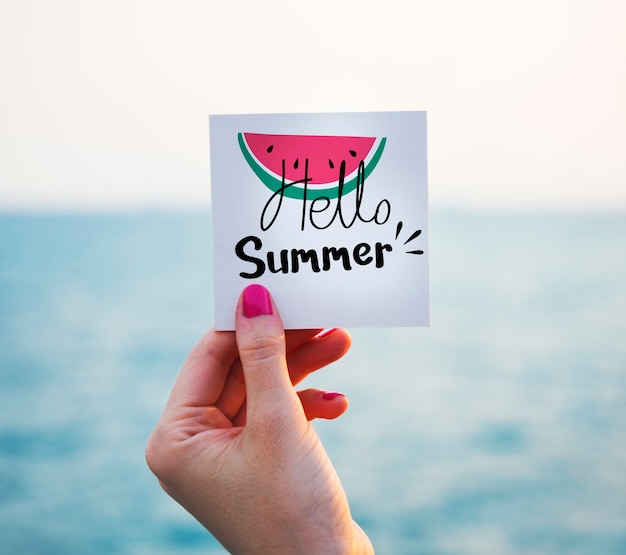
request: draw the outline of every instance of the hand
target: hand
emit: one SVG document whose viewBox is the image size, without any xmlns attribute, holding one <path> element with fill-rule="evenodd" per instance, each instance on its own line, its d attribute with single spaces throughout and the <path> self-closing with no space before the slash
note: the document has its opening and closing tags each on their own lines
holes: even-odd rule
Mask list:
<svg viewBox="0 0 626 555">
<path fill-rule="evenodd" d="M 343 356 L 350 346 L 350 336 L 342 329 L 318 335 L 319 330 L 300 330 L 285 334 L 278 312 L 267 290 L 259 285 L 247 287 L 237 305 L 236 332 L 208 332 L 191 351 L 175 383 L 163 414 L 149 439 L 146 452 L 148 463 L 164 489 L 206 527 L 231 553 L 294 554 L 374 553 L 369 539 L 352 519 L 342 485 L 317 435 L 308 421 L 314 417 L 335 418 L 347 409 L 347 399 L 342 395 L 311 389 L 296 393 L 292 387 L 310 373 Z"/>
</svg>

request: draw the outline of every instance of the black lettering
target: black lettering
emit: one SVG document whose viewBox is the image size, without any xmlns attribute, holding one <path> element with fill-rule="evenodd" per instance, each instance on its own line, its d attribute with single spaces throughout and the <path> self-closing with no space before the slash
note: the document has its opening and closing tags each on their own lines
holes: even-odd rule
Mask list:
<svg viewBox="0 0 626 555">
<path fill-rule="evenodd" d="M 359 243 L 354 247 L 353 252 L 353 257 L 355 262 L 360 265 L 366 265 L 372 262 L 373 258 L 372 256 L 367 256 L 371 250 L 371 245 L 364 243 Z"/>
<path fill-rule="evenodd" d="M 356 206 L 355 213 L 351 221 L 348 223 L 344 220 L 343 213 L 342 204 L 345 175 L 345 169 L 346 163 L 344 159 L 341 163 L 340 167 L 338 200 L 336 214 L 338 213 L 342 226 L 347 229 L 351 227 L 359 216 L 359 208 L 362 194 L 360 190 L 361 180 L 361 167 L 365 165 L 360 161 L 357 177 L 356 198 Z"/>
<path fill-rule="evenodd" d="M 274 223 L 281 209 L 284 197 L 284 191 L 295 184 L 304 183 L 304 194 L 302 216 L 302 229 L 304 229 L 304 218 L 306 206 L 306 198 L 308 183 L 311 180 L 308 177 L 308 158 L 305 165 L 305 179 L 286 184 L 285 177 L 285 160 L 282 160 L 282 176 L 281 187 L 272 194 L 266 203 L 261 214 L 260 225 L 261 231 L 267 231 Z M 278 202 L 272 216 L 267 215 L 272 204 Z M 266 222 L 267 218 L 269 218 L 269 222 Z"/>
<path fill-rule="evenodd" d="M 239 275 L 245 279 L 255 279 L 263 275 L 265 271 L 265 263 L 260 259 L 246 254 L 244 249 L 248 243 L 252 243 L 254 245 L 254 249 L 258 251 L 262 248 L 262 242 L 258 237 L 252 236 L 247 236 L 238 242 L 235 247 L 235 253 L 240 259 L 246 262 L 250 262 L 256 265 L 256 271 L 251 273 L 247 272 L 240 272 Z"/>
<path fill-rule="evenodd" d="M 308 180 L 309 182 L 308 173 L 308 157 L 305 160 L 305 177 L 303 181 L 304 188 L 302 205 L 301 218 L 301 231 L 304 231 L 306 211 L 307 202 Z M 283 173 L 283 183 L 284 181 L 284 171 Z"/>
<path fill-rule="evenodd" d="M 379 268 L 383 267 L 384 263 L 384 251 L 390 252 L 393 250 L 390 244 L 384 244 L 377 242 L 375 246 L 376 267 Z"/>
<path fill-rule="evenodd" d="M 384 200 L 380 201 L 376 208 L 376 210 L 373 218 L 376 224 L 381 225 L 385 224 L 388 220 L 390 216 L 391 212 L 391 207 L 390 202 L 386 199 L 382 199 Z M 382 207 L 386 207 L 386 214 L 384 219 L 380 220 L 379 215 Z"/>
<path fill-rule="evenodd" d="M 340 165 L 338 185 L 338 194 L 334 210 L 326 223 L 321 223 L 314 217 L 318 214 L 329 210 L 331 203 L 330 198 L 321 196 L 313 200 L 309 208 L 309 221 L 312 227 L 319 230 L 326 229 L 332 225 L 338 217 L 341 224 L 345 229 L 351 228 L 357 220 L 364 223 L 374 222 L 378 225 L 383 225 L 389 220 L 391 213 L 391 205 L 388 199 L 383 199 L 378 203 L 372 216 L 368 218 L 362 214 L 362 205 L 365 188 L 365 170 L 364 161 L 359 162 L 356 185 L 354 196 L 354 213 L 350 219 L 345 213 L 345 199 L 344 195 L 346 162 L 342 161 Z M 304 230 L 306 208 L 303 204 L 302 213 L 301 229 Z"/>
<path fill-rule="evenodd" d="M 335 260 L 342 260 L 344 270 L 351 270 L 350 259 L 348 251 L 345 247 L 336 248 L 334 247 L 323 247 L 322 251 L 323 263 L 323 270 L 327 272 L 330 268 L 331 264 L 330 256 Z"/>
<path fill-rule="evenodd" d="M 309 220 L 312 226 L 317 229 L 325 229 L 329 227 L 334 221 L 336 215 L 336 211 L 326 225 L 319 225 L 314 222 L 313 216 L 314 214 L 324 212 L 330 206 L 331 202 L 328 197 L 320 197 L 313 200 L 310 207 L 309 212 Z M 317 205 L 322 201 L 325 203 L 323 207 L 317 209 Z M 304 230 L 304 225 L 301 229 Z"/>
<path fill-rule="evenodd" d="M 288 273 L 289 269 L 288 258 L 288 250 L 284 249 L 280 251 L 280 266 L 281 267 L 277 268 L 275 262 L 275 253 L 271 251 L 267 253 L 267 262 L 268 268 L 271 273 L 277 273 L 281 272 L 284 273 Z"/>
<path fill-rule="evenodd" d="M 291 249 L 291 270 L 293 274 L 299 271 L 299 258 L 304 262 L 310 262 L 312 270 L 316 273 L 320 271 L 319 263 L 317 254 L 315 250 L 311 249 L 306 251 L 303 249 Z"/>
</svg>

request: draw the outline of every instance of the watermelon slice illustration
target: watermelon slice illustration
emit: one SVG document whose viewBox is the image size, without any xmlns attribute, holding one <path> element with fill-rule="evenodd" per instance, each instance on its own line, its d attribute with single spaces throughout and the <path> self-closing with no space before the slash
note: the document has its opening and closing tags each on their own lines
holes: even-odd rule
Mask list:
<svg viewBox="0 0 626 555">
<path fill-rule="evenodd" d="M 361 182 L 370 175 L 378 163 L 385 147 L 386 138 L 342 136 L 286 135 L 251 133 L 238 133 L 238 142 L 244 157 L 253 171 L 268 188 L 275 192 L 283 189 L 283 183 L 290 185 L 284 188 L 283 195 L 290 198 L 303 199 L 305 194 L 305 178 L 307 179 L 306 192 L 306 200 L 313 200 L 320 197 L 337 198 L 340 192 L 344 195 L 354 190 L 359 182 L 359 166 L 363 163 Z M 343 185 L 340 187 L 340 177 L 343 164 Z"/>
</svg>

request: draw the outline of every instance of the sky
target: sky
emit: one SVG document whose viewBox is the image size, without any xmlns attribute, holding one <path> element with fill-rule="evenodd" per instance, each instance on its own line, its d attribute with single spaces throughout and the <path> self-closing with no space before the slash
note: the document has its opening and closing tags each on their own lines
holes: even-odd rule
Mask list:
<svg viewBox="0 0 626 555">
<path fill-rule="evenodd" d="M 295 0 L 102 0 L 0 0 L 0 211 L 23 210 L 90 211 L 204 208 L 210 207 L 209 114 L 240 113 L 427 110 L 430 196 L 433 207 L 488 210 L 626 211 L 626 3 L 622 0 L 441 0 L 435 1 Z"/>
</svg>

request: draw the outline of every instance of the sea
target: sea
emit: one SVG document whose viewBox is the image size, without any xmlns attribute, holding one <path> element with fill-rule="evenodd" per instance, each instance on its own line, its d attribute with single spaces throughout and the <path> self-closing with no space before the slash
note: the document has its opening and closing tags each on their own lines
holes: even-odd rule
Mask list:
<svg viewBox="0 0 626 555">
<path fill-rule="evenodd" d="M 351 352 L 304 383 L 347 393 L 351 407 L 339 420 L 314 423 L 344 483 L 355 519 L 367 532 L 380 555 L 626 555 L 626 214 L 484 213 L 440 210 L 431 215 L 432 326 L 428 328 L 354 329 Z M 165 403 L 172 382 L 190 347 L 212 325 L 211 226 L 209 212 L 100 214 L 0 214 L 0 553 L 4 555 L 189 555 L 226 553 L 217 541 L 161 490 L 144 461 L 144 444 Z"/>
</svg>

